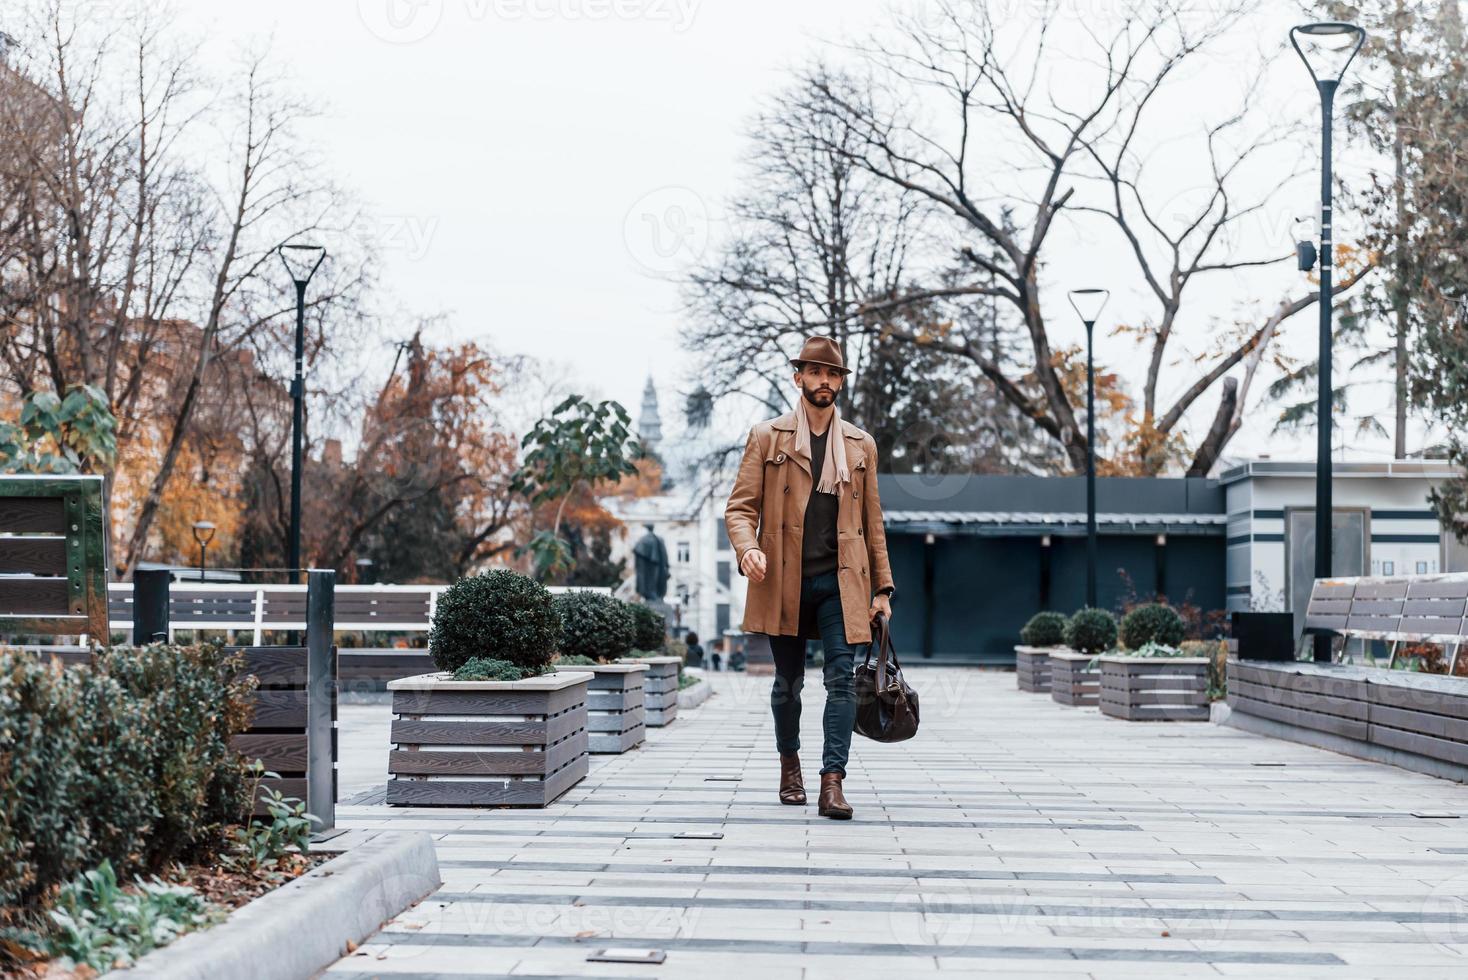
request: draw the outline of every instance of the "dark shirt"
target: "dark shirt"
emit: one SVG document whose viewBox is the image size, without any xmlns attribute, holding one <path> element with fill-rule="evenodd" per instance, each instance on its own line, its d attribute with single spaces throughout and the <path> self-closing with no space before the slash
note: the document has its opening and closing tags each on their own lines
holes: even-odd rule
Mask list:
<svg viewBox="0 0 1468 980">
<path fill-rule="evenodd" d="M 837 528 L 838 495 L 822 493 L 815 489 L 820 481 L 830 426 L 825 433 L 819 435 L 811 434 L 811 463 L 812 489 L 805 513 L 802 540 L 802 577 L 834 572 L 838 565 Z"/>
</svg>

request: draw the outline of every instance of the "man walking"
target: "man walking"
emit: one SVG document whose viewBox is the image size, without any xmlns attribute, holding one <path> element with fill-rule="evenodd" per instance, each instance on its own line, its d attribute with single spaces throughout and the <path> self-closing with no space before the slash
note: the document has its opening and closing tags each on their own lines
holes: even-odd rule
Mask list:
<svg viewBox="0 0 1468 980">
<path fill-rule="evenodd" d="M 849 819 L 854 813 L 841 792 L 855 719 L 854 659 L 871 641 L 871 624 L 879 613 L 891 620 L 890 598 L 895 592 L 888 559 L 877 484 L 875 442 L 869 434 L 840 418 L 835 401 L 848 372 L 838 345 L 828 337 L 810 337 L 792 363 L 799 396 L 793 411 L 752 427 L 726 511 L 726 525 L 740 573 L 749 579 L 743 630 L 768 635 L 777 671 L 771 697 L 781 769 L 779 799 L 783 804 L 806 804 L 799 758 L 800 694 L 804 679 L 806 639 L 820 637 L 824 648 L 824 678 L 827 695 L 818 813 L 836 819 Z"/>
</svg>

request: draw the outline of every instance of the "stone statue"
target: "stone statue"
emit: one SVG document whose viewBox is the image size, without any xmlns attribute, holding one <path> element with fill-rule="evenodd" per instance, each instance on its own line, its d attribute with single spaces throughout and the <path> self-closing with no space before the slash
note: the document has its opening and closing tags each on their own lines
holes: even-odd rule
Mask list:
<svg viewBox="0 0 1468 980">
<path fill-rule="evenodd" d="M 636 543 L 632 549 L 635 561 L 635 587 L 638 594 L 650 602 L 661 602 L 666 594 L 670 567 L 667 551 L 663 541 L 653 530 L 653 525 L 645 524 L 646 532 Z"/>
</svg>

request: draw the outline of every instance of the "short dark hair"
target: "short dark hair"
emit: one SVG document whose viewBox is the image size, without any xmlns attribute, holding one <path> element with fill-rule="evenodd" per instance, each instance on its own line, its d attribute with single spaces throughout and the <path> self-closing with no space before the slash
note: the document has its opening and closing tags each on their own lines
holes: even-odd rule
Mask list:
<svg viewBox="0 0 1468 980">
<path fill-rule="evenodd" d="M 695 632 L 689 631 L 686 635 L 686 644 L 697 644 L 699 641 L 697 634 Z"/>
</svg>

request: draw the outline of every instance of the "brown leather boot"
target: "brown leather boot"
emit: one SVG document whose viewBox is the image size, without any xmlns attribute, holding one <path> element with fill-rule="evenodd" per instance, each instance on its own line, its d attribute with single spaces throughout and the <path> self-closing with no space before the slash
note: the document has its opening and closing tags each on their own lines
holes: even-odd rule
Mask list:
<svg viewBox="0 0 1468 980">
<path fill-rule="evenodd" d="M 852 819 L 853 809 L 845 800 L 842 791 L 842 775 L 838 773 L 822 773 L 818 803 L 818 814 L 835 819 Z"/>
<path fill-rule="evenodd" d="M 780 756 L 781 768 L 779 798 L 782 804 L 802 805 L 807 802 L 799 760 L 798 753 Z"/>
</svg>

